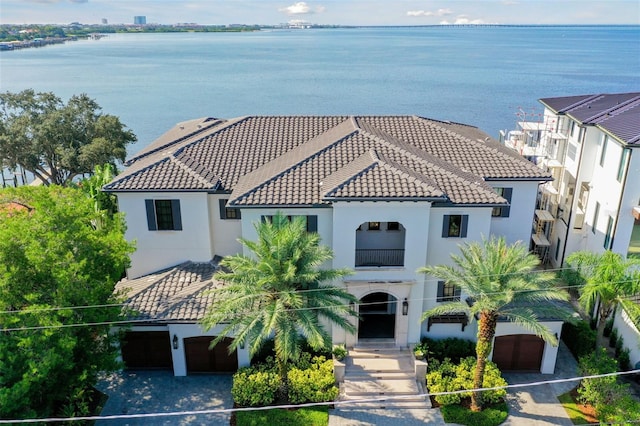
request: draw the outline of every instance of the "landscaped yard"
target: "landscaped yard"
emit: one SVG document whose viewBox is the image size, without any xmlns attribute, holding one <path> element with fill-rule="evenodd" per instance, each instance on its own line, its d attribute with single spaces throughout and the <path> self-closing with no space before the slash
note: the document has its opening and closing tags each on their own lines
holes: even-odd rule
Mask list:
<svg viewBox="0 0 640 426">
<path fill-rule="evenodd" d="M 242 411 L 236 413 L 235 426 L 258 426 L 267 425 L 308 426 L 326 426 L 328 423 L 328 406 L 319 406 L 292 410 L 278 409 L 254 411 Z"/>
<path fill-rule="evenodd" d="M 595 411 L 593 407 L 581 404 L 576 401 L 577 394 L 575 389 L 559 396 L 558 399 L 562 404 L 574 425 L 583 425 L 589 423 L 599 423 L 595 415 Z"/>
</svg>

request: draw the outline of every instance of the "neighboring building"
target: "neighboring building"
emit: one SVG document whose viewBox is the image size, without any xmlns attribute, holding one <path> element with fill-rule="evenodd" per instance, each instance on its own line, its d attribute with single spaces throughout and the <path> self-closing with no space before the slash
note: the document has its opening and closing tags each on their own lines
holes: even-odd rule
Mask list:
<svg viewBox="0 0 640 426">
<path fill-rule="evenodd" d="M 256 239 L 254 224 L 279 211 L 287 215 L 307 217 L 308 230 L 317 232 L 334 253 L 332 268 L 353 268 L 356 272 L 342 284 L 363 303 L 357 306 L 363 319 L 354 335 L 333 329 L 333 341 L 352 347 L 361 339 L 385 339 L 402 348 L 419 341 L 421 336 L 475 338 L 477 328 L 463 315 L 442 316 L 420 323 L 421 314 L 441 302 L 465 296 L 448 284 L 415 272 L 421 266 L 448 263 L 459 245 L 493 235 L 505 236 L 510 243 L 531 238 L 530 224 L 533 219 L 539 184 L 549 182 L 552 176 L 471 126 L 410 116 L 257 116 L 226 120 L 206 118 L 181 123 L 129 160 L 125 171 L 104 188 L 118 195 L 119 209 L 127 215 L 127 238 L 138 244 L 127 277 L 118 287 L 127 291 L 136 321 L 122 355 L 132 365 L 166 367 L 171 361 L 176 375 L 200 371 L 232 369 L 249 361 L 245 348 L 239 350 L 235 361 L 223 357 L 224 347 L 207 352 L 208 343 L 218 330 L 203 331 L 198 322 L 207 306 L 215 302 L 204 292 L 219 284 L 210 280 L 221 257 L 243 252 L 237 238 Z M 553 372 L 557 350 L 522 328 L 502 322 L 498 325 L 495 351 L 504 369 Z M 542 321 L 559 335 L 562 322 L 550 317 Z"/>
<path fill-rule="evenodd" d="M 134 16 L 134 25 L 146 25 L 146 16 Z"/>
<path fill-rule="evenodd" d="M 584 250 L 599 253 L 609 250 L 628 257 L 640 257 L 640 150 L 640 92 L 630 93 L 585 95 L 540 99 L 545 108 L 542 121 L 524 121 L 519 123 L 520 130 L 513 133 L 505 142 L 552 174 L 555 179 L 541 187 L 532 246 L 554 267 L 561 267 L 572 252 Z M 625 313 L 617 312 L 616 327 L 624 331 L 626 343 L 632 351 L 632 365 L 640 361 L 639 334 Z"/>
</svg>

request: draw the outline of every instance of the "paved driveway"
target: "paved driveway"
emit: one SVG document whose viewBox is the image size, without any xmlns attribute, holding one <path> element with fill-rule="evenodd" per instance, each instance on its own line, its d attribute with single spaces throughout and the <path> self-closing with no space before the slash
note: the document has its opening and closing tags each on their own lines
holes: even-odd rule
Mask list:
<svg viewBox="0 0 640 426">
<path fill-rule="evenodd" d="M 206 410 L 220 408 L 231 408 L 233 404 L 231 393 L 232 375 L 199 375 L 183 377 L 174 377 L 171 371 L 145 371 L 143 372 L 121 372 L 112 374 L 101 380 L 97 387 L 109 397 L 101 415 L 106 416 L 125 414 L 132 414 Z M 96 423 L 103 426 L 141 425 L 229 425 L 230 414 L 208 414 L 206 415 L 188 415 L 132 419 L 103 420 Z"/>
</svg>

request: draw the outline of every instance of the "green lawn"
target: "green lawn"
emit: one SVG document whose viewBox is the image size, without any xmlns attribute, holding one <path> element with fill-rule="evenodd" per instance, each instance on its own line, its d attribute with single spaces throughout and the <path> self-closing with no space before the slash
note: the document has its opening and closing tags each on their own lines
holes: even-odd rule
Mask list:
<svg viewBox="0 0 640 426">
<path fill-rule="evenodd" d="M 598 423 L 597 419 L 595 419 L 592 415 L 585 413 L 585 407 L 582 405 L 577 403 L 572 396 L 571 391 L 561 395 L 557 397 L 564 408 L 574 425 L 584 425 L 590 423 Z"/>
<path fill-rule="evenodd" d="M 502 402 L 488 407 L 480 412 L 473 412 L 468 408 L 458 405 L 453 405 L 443 406 L 440 408 L 445 422 L 471 426 L 495 426 L 499 425 L 505 421 L 508 415 L 508 408 L 506 402 Z"/>
<path fill-rule="evenodd" d="M 308 426 L 328 426 L 328 406 L 318 406 L 316 407 L 311 407 L 294 410 L 277 409 L 253 411 L 241 411 L 236 413 L 236 426 L 260 426 L 267 425 Z"/>
</svg>

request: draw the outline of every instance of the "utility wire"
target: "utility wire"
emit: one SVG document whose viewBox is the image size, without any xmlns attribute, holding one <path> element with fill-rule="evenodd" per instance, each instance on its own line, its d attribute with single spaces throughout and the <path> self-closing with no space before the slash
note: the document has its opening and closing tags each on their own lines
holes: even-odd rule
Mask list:
<svg viewBox="0 0 640 426">
<path fill-rule="evenodd" d="M 109 420 L 166 417 L 193 415 L 218 414 L 246 411 L 262 411 L 276 409 L 286 409 L 333 405 L 341 406 L 364 403 L 394 401 L 418 397 L 424 397 L 460 394 L 471 392 L 480 392 L 507 389 L 514 389 L 577 381 L 587 379 L 594 379 L 640 373 L 640 369 L 630 371 L 610 373 L 534 382 L 492 387 L 443 392 L 425 393 L 414 395 L 401 395 L 343 401 L 278 405 L 274 406 L 256 407 L 230 408 L 186 411 L 128 414 L 105 416 L 93 416 L 58 418 L 22 419 L 0 420 L 0 424 L 19 424 L 45 422 L 60 422 Z"/>
</svg>

